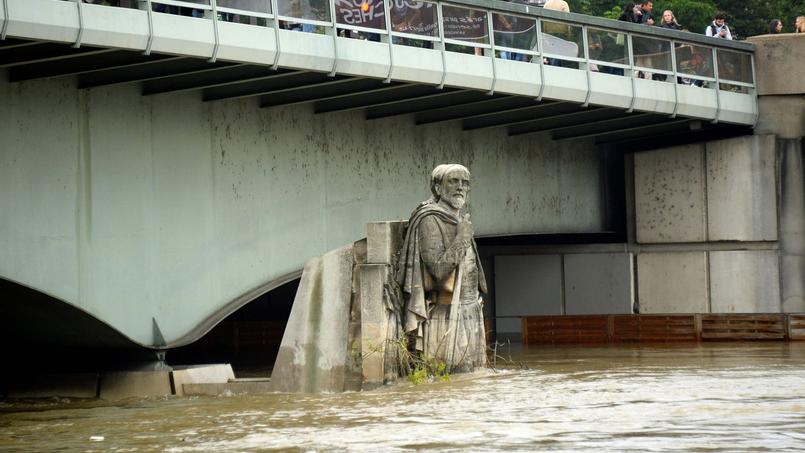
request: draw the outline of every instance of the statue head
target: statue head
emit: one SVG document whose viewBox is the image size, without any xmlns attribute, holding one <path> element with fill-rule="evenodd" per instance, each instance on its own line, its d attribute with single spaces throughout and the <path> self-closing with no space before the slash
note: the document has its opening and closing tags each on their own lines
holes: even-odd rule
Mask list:
<svg viewBox="0 0 805 453">
<path fill-rule="evenodd" d="M 434 202 L 439 203 L 453 210 L 458 211 L 463 207 L 467 200 L 470 189 L 470 174 L 467 168 L 458 164 L 441 164 L 434 169 L 431 176 L 431 190 Z"/>
</svg>

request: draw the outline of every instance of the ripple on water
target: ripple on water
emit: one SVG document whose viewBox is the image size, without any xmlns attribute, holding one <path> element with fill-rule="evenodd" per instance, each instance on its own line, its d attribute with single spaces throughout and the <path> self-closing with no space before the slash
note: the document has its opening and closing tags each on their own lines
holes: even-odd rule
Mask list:
<svg viewBox="0 0 805 453">
<path fill-rule="evenodd" d="M 268 395 L 133 401 L 117 406 L 54 404 L 33 408 L 5 403 L 0 420 L 0 449 L 27 450 L 98 450 L 113 451 L 164 450 L 173 452 L 294 450 L 417 451 L 531 451 L 538 449 L 561 451 L 798 451 L 805 447 L 805 344 L 765 344 L 579 348 L 536 348 L 512 352 L 531 369 L 480 373 L 417 387 L 404 383 L 373 392 L 319 395 Z M 90 443 L 89 436 L 103 436 L 104 441 Z"/>
</svg>

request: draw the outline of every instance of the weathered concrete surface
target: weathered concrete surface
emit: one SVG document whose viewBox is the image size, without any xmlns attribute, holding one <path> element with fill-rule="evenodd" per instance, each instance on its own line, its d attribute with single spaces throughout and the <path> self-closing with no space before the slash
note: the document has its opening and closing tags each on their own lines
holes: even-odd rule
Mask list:
<svg viewBox="0 0 805 453">
<path fill-rule="evenodd" d="M 496 327 L 498 334 L 521 333 L 522 329 L 520 318 L 505 319 L 499 317 L 533 315 L 554 315 L 563 314 L 562 297 L 562 268 L 560 255 L 533 255 L 507 256 L 495 256 L 495 298 L 497 322 Z"/>
<path fill-rule="evenodd" d="M 755 134 L 774 134 L 781 138 L 800 138 L 805 136 L 805 95 L 780 95 L 778 96 L 762 96 L 758 98 L 759 117 L 757 125 L 755 129 Z"/>
<path fill-rule="evenodd" d="M 805 154 L 802 139 L 780 139 L 778 143 L 778 156 L 781 192 L 780 201 L 780 238 L 782 301 L 783 311 L 791 313 L 805 312 Z"/>
<path fill-rule="evenodd" d="M 354 258 L 353 245 L 348 245 L 309 260 L 305 266 L 271 377 L 272 387 L 275 391 L 290 392 L 340 392 L 345 390 L 349 335 L 350 311 Z"/>
<path fill-rule="evenodd" d="M 80 307 L 140 344 L 153 345 L 153 318 L 157 321 L 169 347 L 193 340 L 205 331 L 194 329 L 207 318 L 223 319 L 229 302 L 301 269 L 306 260 L 364 236 L 367 220 L 407 218 L 413 205 L 429 197 L 427 182 L 435 163 L 462 162 L 471 169 L 474 183 L 490 189 L 472 194 L 473 221 L 477 235 L 602 231 L 606 211 L 602 199 L 602 154 L 587 140 L 556 142 L 541 136 L 509 137 L 504 129 L 463 132 L 459 122 L 417 126 L 408 115 L 367 122 L 359 110 L 315 116 L 311 104 L 256 110 L 251 99 L 201 103 L 197 93 L 179 93 L 142 97 L 138 85 L 122 85 L 77 91 L 69 78 L 9 84 L 5 70 L 0 70 L 0 231 L 0 275 Z"/>
<path fill-rule="evenodd" d="M 175 367 L 171 373 L 173 385 L 174 394 L 181 396 L 185 395 L 184 386 L 191 384 L 219 384 L 226 383 L 235 378 L 234 373 L 230 364 L 212 364 L 210 365 L 199 365 L 184 367 Z"/>
<path fill-rule="evenodd" d="M 564 259 L 564 282 L 565 314 L 571 315 L 582 314 L 625 314 L 632 313 L 634 300 L 633 289 L 632 254 L 592 253 L 583 254 L 565 254 Z"/>
<path fill-rule="evenodd" d="M 76 373 L 36 374 L 28 376 L 20 372 L 12 380 L 8 390 L 7 396 L 11 398 L 41 398 L 54 397 L 77 398 L 94 398 L 98 396 L 99 373 Z"/>
<path fill-rule="evenodd" d="M 370 222 L 367 226 L 367 263 L 372 264 L 396 264 L 397 255 L 403 243 L 407 221 L 384 221 L 382 222 Z"/>
<path fill-rule="evenodd" d="M 805 59 L 805 42 L 801 35 L 793 34 L 753 36 L 747 39 L 756 46 L 755 59 L 755 65 L 758 95 L 801 94 L 805 93 L 805 78 L 801 77 L 802 71 L 802 63 Z"/>
<path fill-rule="evenodd" d="M 704 145 L 694 144 L 634 154 L 636 236 L 638 243 L 702 242 L 706 240 L 705 213 L 705 188 L 703 155 Z"/>
<path fill-rule="evenodd" d="M 780 298 L 780 284 L 778 266 L 778 255 L 776 251 L 722 251 L 710 253 L 711 307 L 712 313 L 773 313 L 781 311 Z"/>
<path fill-rule="evenodd" d="M 140 398 L 145 397 L 155 397 L 171 395 L 170 372 L 167 370 L 159 371 L 130 371 L 108 372 L 102 373 L 100 380 L 100 390 L 99 394 L 100 398 L 111 401 L 134 397 Z"/>
<path fill-rule="evenodd" d="M 389 265 L 383 264 L 368 264 L 357 267 L 360 274 L 361 327 L 360 348 L 362 359 L 362 381 L 365 388 L 377 387 L 383 384 L 385 379 L 385 358 L 389 328 L 386 308 L 383 303 L 385 286 L 389 277 Z"/>
<path fill-rule="evenodd" d="M 705 252 L 682 252 L 680 253 L 642 253 L 637 255 L 637 267 L 639 310 L 640 314 L 661 313 L 709 313 L 708 296 L 707 257 Z"/>
<path fill-rule="evenodd" d="M 755 135 L 711 142 L 707 143 L 707 215 L 708 237 L 709 241 L 777 241 L 776 163 L 775 137 L 770 135 L 759 136 Z"/>
</svg>

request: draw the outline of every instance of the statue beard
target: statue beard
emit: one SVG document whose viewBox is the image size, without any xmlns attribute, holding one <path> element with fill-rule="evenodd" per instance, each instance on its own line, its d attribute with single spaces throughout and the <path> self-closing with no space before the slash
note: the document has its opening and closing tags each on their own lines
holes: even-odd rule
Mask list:
<svg viewBox="0 0 805 453">
<path fill-rule="evenodd" d="M 453 207 L 454 209 L 459 210 L 465 205 L 466 201 L 466 197 L 460 194 L 456 194 L 446 199 L 449 205 Z"/>
</svg>

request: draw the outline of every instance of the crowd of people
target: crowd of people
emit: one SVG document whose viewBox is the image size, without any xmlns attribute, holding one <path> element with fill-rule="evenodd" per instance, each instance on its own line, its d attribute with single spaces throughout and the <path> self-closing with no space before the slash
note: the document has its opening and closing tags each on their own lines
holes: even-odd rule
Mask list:
<svg viewBox="0 0 805 453">
<path fill-rule="evenodd" d="M 655 21 L 653 15 L 653 1 L 649 0 L 644 0 L 640 3 L 628 3 L 624 6 L 619 20 L 629 22 L 650 25 L 655 25 Z M 732 32 L 727 24 L 727 16 L 723 13 L 717 13 L 713 18 L 712 22 L 708 25 L 704 31 L 705 36 L 723 39 L 732 40 L 733 36 Z M 659 25 L 660 27 L 678 30 L 683 30 L 683 26 L 679 24 L 671 10 L 665 10 L 662 15 Z M 779 19 L 772 19 L 769 24 L 768 33 L 773 34 L 783 33 L 784 29 L 784 23 Z M 805 16 L 799 16 L 796 20 L 794 31 L 796 33 L 805 33 Z"/>
</svg>

